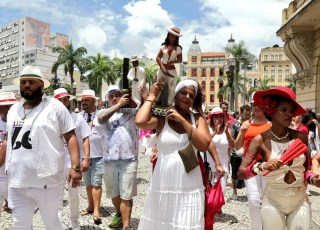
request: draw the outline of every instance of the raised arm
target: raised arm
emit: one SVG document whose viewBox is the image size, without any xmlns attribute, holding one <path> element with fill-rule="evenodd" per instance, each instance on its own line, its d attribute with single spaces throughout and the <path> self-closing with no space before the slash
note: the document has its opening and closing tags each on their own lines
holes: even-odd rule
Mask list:
<svg viewBox="0 0 320 230">
<path fill-rule="evenodd" d="M 129 103 L 129 96 L 130 95 L 126 94 L 119 99 L 118 103 L 110 107 L 111 108 L 104 109 L 99 112 L 98 119 L 99 123 L 102 124 L 108 121 L 111 116 L 116 112 L 119 111 L 120 108 Z"/>
<path fill-rule="evenodd" d="M 245 140 L 245 134 L 247 131 L 250 125 L 251 124 L 247 121 L 246 121 L 241 125 L 240 130 L 236 139 L 234 142 L 234 146 L 235 150 L 237 150 L 241 149 L 241 146 L 242 148 Z"/>
</svg>

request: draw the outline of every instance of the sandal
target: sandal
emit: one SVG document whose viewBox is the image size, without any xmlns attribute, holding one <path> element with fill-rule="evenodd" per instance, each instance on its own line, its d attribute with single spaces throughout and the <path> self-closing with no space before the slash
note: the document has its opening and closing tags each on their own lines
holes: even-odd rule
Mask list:
<svg viewBox="0 0 320 230">
<path fill-rule="evenodd" d="M 82 210 L 80 214 L 82 215 L 80 216 L 83 216 L 88 215 L 93 213 L 93 211 L 87 209 L 83 209 L 85 210 Z"/>
<path fill-rule="evenodd" d="M 98 225 L 102 224 L 101 218 L 96 216 L 93 216 L 94 224 Z"/>
</svg>

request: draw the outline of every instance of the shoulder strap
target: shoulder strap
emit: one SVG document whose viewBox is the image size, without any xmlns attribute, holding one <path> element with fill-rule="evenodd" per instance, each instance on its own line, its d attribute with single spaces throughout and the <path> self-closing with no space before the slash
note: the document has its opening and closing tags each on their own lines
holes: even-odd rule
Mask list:
<svg viewBox="0 0 320 230">
<path fill-rule="evenodd" d="M 196 127 L 195 117 L 193 112 L 190 112 L 190 115 L 193 128 L 197 128 Z"/>
</svg>

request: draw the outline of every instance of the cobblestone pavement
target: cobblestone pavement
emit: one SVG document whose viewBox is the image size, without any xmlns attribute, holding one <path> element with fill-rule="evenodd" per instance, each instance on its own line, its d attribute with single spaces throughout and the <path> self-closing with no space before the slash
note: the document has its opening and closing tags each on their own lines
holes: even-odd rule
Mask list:
<svg viewBox="0 0 320 230">
<path fill-rule="evenodd" d="M 250 229 L 250 221 L 248 211 L 247 199 L 245 195 L 245 189 L 239 190 L 239 200 L 235 201 L 228 199 L 231 195 L 231 189 L 228 189 L 226 196 L 226 205 L 222 208 L 223 213 L 216 217 L 216 222 L 214 226 L 214 230 L 234 230 L 246 230 Z M 147 193 L 151 176 L 151 165 L 147 156 L 143 155 L 139 158 L 138 185 L 138 196 L 134 198 L 134 204 L 132 216 L 131 226 L 133 229 L 137 229 L 140 217 L 143 209 L 145 197 Z M 102 224 L 98 226 L 93 224 L 92 216 L 91 215 L 80 217 L 81 230 L 88 229 L 88 230 L 95 229 L 109 229 L 108 224 L 111 220 L 115 212 L 110 200 L 105 197 L 105 194 L 103 194 L 101 205 Z M 312 205 L 313 217 L 312 230 L 316 230 L 320 229 L 320 189 L 312 187 L 309 188 L 312 195 L 310 198 Z M 0 221 L 0 229 L 3 230 L 12 229 L 12 215 L 2 211 Z M 69 207 L 66 202 L 63 212 L 63 222 L 65 229 L 71 230 L 69 216 Z M 34 216 L 33 221 L 33 230 L 41 230 L 45 229 L 39 213 L 38 211 Z M 80 210 L 84 209 L 87 205 L 85 187 L 80 187 Z"/>
</svg>

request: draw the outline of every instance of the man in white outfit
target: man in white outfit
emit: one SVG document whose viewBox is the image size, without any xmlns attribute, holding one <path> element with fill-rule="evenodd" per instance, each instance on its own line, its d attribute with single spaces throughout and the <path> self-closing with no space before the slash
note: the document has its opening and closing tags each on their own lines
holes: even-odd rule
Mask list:
<svg viewBox="0 0 320 230">
<path fill-rule="evenodd" d="M 41 68 L 34 66 L 26 66 L 21 73 L 20 77 L 13 81 L 20 86 L 20 92 L 23 99 L 18 103 L 14 104 L 9 110 L 7 118 L 7 132 L 8 130 L 6 161 L 6 172 L 8 176 L 8 202 L 13 214 L 13 230 L 31 230 L 32 226 L 33 213 L 36 206 L 38 207 L 44 223 L 47 229 L 52 230 L 62 230 L 63 228 L 58 215 L 62 187 L 65 182 L 65 163 L 64 138 L 66 141 L 70 155 L 71 163 L 71 168 L 68 179 L 73 187 L 77 187 L 82 177 L 81 173 L 78 142 L 74 131 L 75 126 L 69 112 L 58 100 L 48 97 L 43 94 L 43 89 L 49 86 L 50 82 L 42 77 Z"/>
<path fill-rule="evenodd" d="M 132 99 L 137 105 L 136 109 L 137 108 L 139 108 L 141 104 L 141 94 L 140 90 L 144 87 L 145 87 L 146 80 L 145 69 L 139 65 L 138 57 L 136 56 L 132 56 L 131 58 L 131 62 L 133 66 L 133 68 L 131 68 L 127 76 L 128 80 L 132 81 L 132 86 L 131 84 L 132 91 L 131 89 L 132 95 Z"/>
<path fill-rule="evenodd" d="M 1 208 L 3 204 L 5 199 L 8 199 L 8 181 L 7 177 L 5 173 L 5 167 L 4 165 L 6 153 L 6 149 L 7 129 L 7 114 L 10 108 L 13 104 L 17 102 L 15 95 L 13 92 L 1 92 L 0 95 L 0 206 Z"/>
<path fill-rule="evenodd" d="M 76 113 L 72 112 L 71 111 L 71 115 L 76 127 L 75 131 L 79 145 L 80 156 L 81 162 L 81 171 L 85 172 L 88 170 L 90 161 L 90 149 L 89 136 L 91 135 L 91 131 L 88 125 L 82 116 Z M 70 216 L 72 228 L 74 230 L 80 230 L 79 217 L 80 217 L 79 206 L 79 187 L 73 188 L 69 182 L 68 185 L 69 202 L 70 212 Z M 69 94 L 66 89 L 62 88 L 54 90 L 54 98 L 55 98 L 62 102 L 62 103 L 69 111 L 70 105 L 70 100 L 74 100 L 75 96 Z M 68 149 L 65 142 L 66 164 L 66 175 L 68 175 L 71 169 L 71 164 Z M 63 193 L 62 191 L 61 202 L 60 218 L 62 218 L 62 207 Z"/>
</svg>

